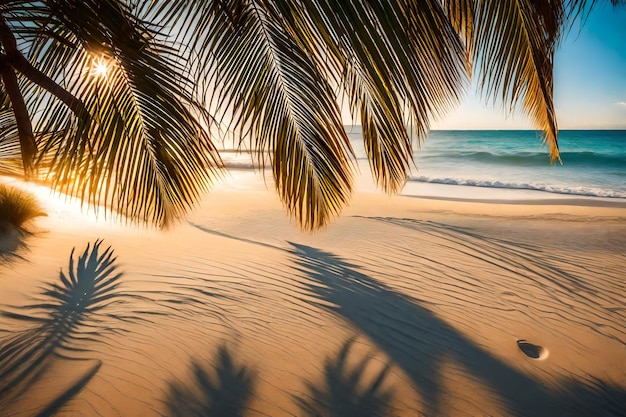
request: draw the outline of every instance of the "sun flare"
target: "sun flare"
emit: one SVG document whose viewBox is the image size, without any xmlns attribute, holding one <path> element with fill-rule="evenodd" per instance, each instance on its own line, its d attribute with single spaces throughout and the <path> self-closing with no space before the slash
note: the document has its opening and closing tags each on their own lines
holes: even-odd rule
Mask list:
<svg viewBox="0 0 626 417">
<path fill-rule="evenodd" d="M 100 76 L 105 76 L 107 73 L 108 69 L 107 65 L 106 65 L 102 63 L 98 63 L 97 65 L 96 63 L 95 70 L 96 74 Z"/>
<path fill-rule="evenodd" d="M 110 60 L 104 57 L 98 57 L 93 60 L 91 71 L 92 75 L 99 77 L 106 77 L 110 69 L 111 63 L 110 65 Z"/>
</svg>

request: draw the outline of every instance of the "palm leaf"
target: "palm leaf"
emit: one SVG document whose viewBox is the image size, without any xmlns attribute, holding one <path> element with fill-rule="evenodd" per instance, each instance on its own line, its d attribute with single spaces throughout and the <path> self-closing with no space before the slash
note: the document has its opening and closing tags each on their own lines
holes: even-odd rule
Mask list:
<svg viewBox="0 0 626 417">
<path fill-rule="evenodd" d="M 0 110 L 0 164 L 4 164 L 7 160 L 13 160 L 20 157 L 20 144 L 14 115 L 12 111 L 2 107 Z"/>
<path fill-rule="evenodd" d="M 339 84 L 347 95 L 354 114 L 360 116 L 366 148 L 374 174 L 380 185 L 389 192 L 398 192 L 404 184 L 413 163 L 413 151 L 425 137 L 432 118 L 441 115 L 455 103 L 462 88 L 467 65 L 465 50 L 439 2 L 361 2 L 292 0 L 272 1 L 200 1 L 196 10 L 184 2 L 174 2 L 170 9 L 163 7 L 158 10 L 166 21 L 195 28 L 189 48 L 197 53 L 210 80 L 208 84 L 217 89 L 211 94 L 218 110 L 231 109 L 234 116 L 231 124 L 242 130 L 243 136 L 249 135 L 259 153 L 269 151 L 277 187 L 283 201 L 305 228 L 320 227 L 346 203 L 350 190 L 351 176 L 346 164 L 351 153 L 337 113 L 339 95 L 330 88 Z"/>
<path fill-rule="evenodd" d="M 475 31 L 476 54 L 481 70 L 480 86 L 493 98 L 499 97 L 512 107 L 520 102 L 523 109 L 531 118 L 537 128 L 545 132 L 545 141 L 549 147 L 552 161 L 560 160 L 557 141 L 558 130 L 553 100 L 553 61 L 556 42 L 559 34 L 563 11 L 557 2 L 548 7 L 539 7 L 530 0 L 490 2 L 481 0 L 476 2 Z"/>
<path fill-rule="evenodd" d="M 245 1 L 215 2 L 200 21 L 207 23 L 203 47 L 210 51 L 213 66 L 209 75 L 212 85 L 218 86 L 219 91 L 213 95 L 219 111 L 232 110 L 234 119 L 243 136 L 250 137 L 262 163 L 264 153 L 269 153 L 276 185 L 280 196 L 285 205 L 303 227 L 313 229 L 326 224 L 346 203 L 351 191 L 351 176 L 349 165 L 350 146 L 341 122 L 339 109 L 330 85 L 314 59 L 286 30 L 286 21 L 280 10 L 269 2 Z"/>
<path fill-rule="evenodd" d="M 15 175 L 23 172 L 23 168 L 21 160 L 20 143 L 15 118 L 10 106 L 8 98 L 3 88 L 0 88 L 0 173 L 7 175 Z"/>
<path fill-rule="evenodd" d="M 502 101 L 511 112 L 519 103 L 524 112 L 529 115 L 535 126 L 544 132 L 544 141 L 548 145 L 552 162 L 560 160 L 558 145 L 558 129 L 553 99 L 553 65 L 554 53 L 559 41 L 566 33 L 577 18 L 591 11 L 597 0 L 562 0 L 549 2 L 530 0 L 489 1 L 485 0 L 443 0 L 446 11 L 454 27 L 463 39 L 478 66 L 480 86 L 484 94 L 493 101 Z M 614 6 L 626 3 L 622 0 L 610 0 Z"/>
<path fill-rule="evenodd" d="M 28 93 L 30 107 L 41 113 L 36 130 L 47 135 L 40 136 L 41 158 L 50 158 L 53 169 L 47 177 L 59 191 L 79 196 L 91 204 L 103 204 L 132 219 L 139 219 L 165 226 L 179 218 L 197 201 L 221 165 L 219 157 L 197 115 L 203 112 L 191 96 L 192 85 L 186 74 L 185 61 L 156 30 L 138 17 L 124 2 L 109 0 L 105 1 L 47 1 L 47 15 L 35 21 L 41 25 L 30 33 L 32 61 L 38 61 L 39 69 L 82 101 L 88 110 L 90 116 L 73 114 L 65 105 L 32 85 Z M 106 79 L 89 75 L 95 60 L 103 56 L 109 59 L 110 69 Z"/>
<path fill-rule="evenodd" d="M 463 88 L 467 63 L 465 50 L 438 1 L 412 2 L 383 1 L 377 2 L 349 2 L 328 0 L 316 2 L 304 1 L 311 14 L 310 23 L 319 33 L 318 38 L 323 40 L 329 53 L 335 60 L 336 71 L 342 75 L 342 83 L 354 115 L 360 115 L 366 151 L 374 174 L 380 185 L 388 192 L 398 192 L 404 184 L 413 164 L 413 151 L 425 139 L 432 119 L 443 114 L 455 104 Z"/>
</svg>

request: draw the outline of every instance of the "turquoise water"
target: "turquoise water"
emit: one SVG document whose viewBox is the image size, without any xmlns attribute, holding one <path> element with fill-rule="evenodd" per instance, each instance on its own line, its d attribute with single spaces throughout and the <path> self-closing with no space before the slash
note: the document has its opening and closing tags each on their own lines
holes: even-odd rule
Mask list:
<svg viewBox="0 0 626 417">
<path fill-rule="evenodd" d="M 532 131 L 489 131 L 432 131 L 421 149 L 415 152 L 416 169 L 410 178 L 409 182 L 459 185 L 503 189 L 537 190 L 550 193 L 611 198 L 626 198 L 626 131 L 597 130 L 593 131 L 560 131 L 559 144 L 563 164 L 551 164 L 547 148 L 541 141 L 539 133 Z M 349 134 L 358 158 L 364 158 L 360 127 L 352 127 Z"/>
</svg>

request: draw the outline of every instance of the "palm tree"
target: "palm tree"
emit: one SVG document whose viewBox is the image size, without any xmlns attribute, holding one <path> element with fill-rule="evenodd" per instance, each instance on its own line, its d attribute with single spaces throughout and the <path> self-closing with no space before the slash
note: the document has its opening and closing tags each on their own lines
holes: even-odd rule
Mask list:
<svg viewBox="0 0 626 417">
<path fill-rule="evenodd" d="M 183 216 L 221 171 L 222 163 L 210 133 L 214 127 L 225 127 L 251 143 L 262 164 L 268 156 L 278 192 L 286 208 L 306 230 L 322 227 L 345 206 L 351 193 L 353 152 L 340 118 L 340 100 L 345 100 L 363 128 L 364 142 L 374 176 L 383 189 L 391 193 L 401 190 L 411 169 L 413 150 L 425 139 L 432 119 L 455 106 L 473 72 L 478 76 L 486 96 L 523 109 L 543 132 L 553 161 L 558 160 L 557 127 L 552 98 L 552 66 L 555 47 L 572 20 L 595 4 L 596 0 L 499 0 L 192 0 L 50 0 L 32 1 L 6 0 L 0 3 L 0 77 L 0 151 L 14 153 L 19 143 L 21 169 L 27 178 L 42 179 L 61 192 L 77 195 L 90 204 L 102 204 L 131 219 L 143 220 L 164 226 Z M 9 170 L 12 165 L 5 160 L 0 167 Z"/>
</svg>

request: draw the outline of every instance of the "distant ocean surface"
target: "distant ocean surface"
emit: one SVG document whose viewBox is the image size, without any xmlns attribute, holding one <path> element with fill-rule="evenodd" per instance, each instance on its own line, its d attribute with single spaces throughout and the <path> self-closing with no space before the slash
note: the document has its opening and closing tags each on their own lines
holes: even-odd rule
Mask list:
<svg viewBox="0 0 626 417">
<path fill-rule="evenodd" d="M 531 130 L 486 130 L 452 131 L 435 130 L 431 132 L 421 149 L 415 149 L 414 156 L 416 165 L 402 194 L 408 195 L 489 199 L 535 199 L 593 197 L 605 199 L 626 199 L 626 130 L 562 130 L 559 134 L 559 146 L 563 163 L 551 164 L 547 147 L 542 143 L 539 132 Z M 358 160 L 358 164 L 361 174 L 357 189 L 374 192 L 363 143 L 361 126 L 346 126 L 347 133 Z M 232 146 L 221 154 L 227 167 L 237 170 L 249 170 L 254 167 L 249 153 L 232 152 Z"/>
<path fill-rule="evenodd" d="M 626 131 L 603 130 L 585 131 L 562 130 L 559 134 L 559 146 L 563 163 L 551 164 L 547 147 L 542 143 L 538 132 L 527 130 L 501 130 L 443 131 L 432 131 L 421 149 L 414 153 L 417 170 L 408 182 L 458 185 L 499 189 L 535 190 L 549 193 L 608 198 L 626 198 Z M 360 127 L 348 127 L 349 136 L 358 158 L 365 158 Z"/>
</svg>

